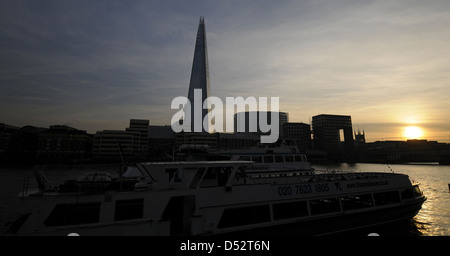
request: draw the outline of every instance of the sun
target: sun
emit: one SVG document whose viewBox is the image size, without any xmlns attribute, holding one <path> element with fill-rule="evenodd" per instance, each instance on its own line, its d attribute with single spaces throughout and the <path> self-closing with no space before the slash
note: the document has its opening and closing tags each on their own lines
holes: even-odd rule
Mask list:
<svg viewBox="0 0 450 256">
<path fill-rule="evenodd" d="M 408 139 L 417 139 L 422 138 L 424 134 L 423 130 L 419 127 L 415 126 L 407 126 L 406 128 L 405 126 L 403 133 L 403 137 L 407 138 Z"/>
</svg>

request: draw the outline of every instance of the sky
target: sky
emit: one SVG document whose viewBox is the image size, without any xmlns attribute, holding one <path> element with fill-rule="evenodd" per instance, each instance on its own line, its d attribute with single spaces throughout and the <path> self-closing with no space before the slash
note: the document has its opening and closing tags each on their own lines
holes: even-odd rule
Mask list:
<svg viewBox="0 0 450 256">
<path fill-rule="evenodd" d="M 205 17 L 208 48 L 211 95 L 224 99 L 228 97 L 279 97 L 281 111 L 288 112 L 290 121 L 310 123 L 311 117 L 320 114 L 351 115 L 354 130 L 364 130 L 368 141 L 420 138 L 450 143 L 450 0 L 408 1 L 331 0 L 253 1 L 231 0 L 186 1 L 122 0 L 0 0 L 0 122 L 17 126 L 31 125 L 45 127 L 56 124 L 67 125 L 93 133 L 100 130 L 126 128 L 131 118 L 149 119 L 152 125 L 169 125 L 175 111 L 169 108 L 174 97 L 187 96 L 199 16 Z"/>
</svg>

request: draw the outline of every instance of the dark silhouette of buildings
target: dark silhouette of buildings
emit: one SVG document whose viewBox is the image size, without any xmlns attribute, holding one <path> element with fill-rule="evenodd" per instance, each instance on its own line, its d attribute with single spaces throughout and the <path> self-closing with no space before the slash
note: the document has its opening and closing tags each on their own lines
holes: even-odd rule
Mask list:
<svg viewBox="0 0 450 256">
<path fill-rule="evenodd" d="M 358 161 L 363 162 L 386 163 L 424 162 L 438 162 L 447 165 L 450 154 L 450 144 L 440 143 L 436 141 L 418 140 L 409 140 L 405 141 L 379 141 L 357 145 Z"/>
<path fill-rule="evenodd" d="M 149 126 L 149 120 L 135 119 L 131 119 L 130 121 L 129 128 L 124 129 L 126 132 L 133 135 L 133 146 L 132 151 L 135 156 L 136 157 L 140 159 L 145 159 L 146 156 L 148 151 Z"/>
<path fill-rule="evenodd" d="M 259 124 L 260 119 L 260 115 L 267 115 L 267 124 L 272 124 L 272 113 L 275 112 L 267 111 L 249 111 L 245 112 L 239 112 L 234 115 L 234 133 L 240 133 L 249 134 L 253 133 L 258 134 L 266 134 L 261 131 Z M 283 125 L 289 122 L 289 114 L 285 112 L 278 112 L 278 125 L 280 137 L 284 136 L 283 135 Z M 239 131 L 239 127 L 244 127 L 243 131 Z M 250 122 L 252 116 L 255 122 Z M 273 132 L 272 130 L 268 133 Z"/>
<path fill-rule="evenodd" d="M 194 89 L 201 89 L 202 93 L 201 104 L 210 96 L 210 85 L 209 76 L 208 55 L 207 51 L 206 30 L 204 17 L 200 17 L 197 35 L 194 55 L 191 74 L 189 89 L 188 94 L 188 98 L 191 104 L 191 131 L 194 132 Z M 203 120 L 210 110 L 202 108 L 201 121 L 203 125 Z M 208 128 L 202 126 L 202 132 L 209 132 Z"/>
<path fill-rule="evenodd" d="M 45 128 L 30 126 L 25 126 L 20 128 L 4 124 L 0 124 L 0 158 L 2 163 L 18 163 L 23 164 L 46 163 L 68 163 L 88 161 L 91 157 L 92 141 L 92 136 L 83 131 L 68 126 L 60 125 L 55 125 Z"/>
<path fill-rule="evenodd" d="M 148 149 L 148 134 L 149 120 L 131 119 L 129 127 L 124 130 L 108 130 L 98 131 L 94 136 L 92 153 L 94 158 L 98 161 L 120 161 L 122 157 L 128 160 L 146 160 Z"/>
<path fill-rule="evenodd" d="M 38 134 L 37 160 L 40 162 L 56 162 L 60 163 L 75 162 L 80 162 L 89 160 L 91 156 L 92 142 L 92 136 L 85 131 L 76 129 L 65 125 L 54 125 Z"/>
<path fill-rule="evenodd" d="M 148 128 L 148 150 L 147 157 L 148 161 L 171 161 L 173 156 L 173 152 L 176 150 L 175 145 L 175 134 L 171 127 L 167 125 L 165 126 L 151 125 Z"/>
<path fill-rule="evenodd" d="M 256 133 L 213 133 L 174 133 L 170 126 L 150 126 L 148 120 L 131 119 L 129 128 L 119 131 L 104 130 L 92 135 L 72 127 L 61 125 L 53 125 L 48 128 L 43 128 L 31 126 L 17 127 L 5 124 L 0 124 L 0 160 L 2 164 L 69 163 L 117 163 L 121 161 L 120 150 L 121 148 L 126 162 L 138 161 L 171 161 L 174 153 L 184 144 L 207 145 L 211 151 L 219 150 L 242 149 L 258 146 L 260 142 L 260 135 Z M 328 151 L 317 148 L 317 143 L 311 150 L 311 132 L 308 124 L 300 123 L 284 123 L 284 135 L 281 139 L 289 143 L 294 141 L 301 151 L 307 154 L 309 160 L 314 163 L 322 163 L 330 161 L 350 161 L 384 163 L 426 162 L 438 162 L 442 164 L 450 164 L 450 144 L 424 140 L 388 141 L 365 142 L 365 132 L 355 132 L 354 159 L 346 158 L 347 151 L 344 142 L 339 141 L 339 151 L 333 155 Z M 330 123 L 324 122 L 325 126 L 336 128 L 335 120 Z"/>
<path fill-rule="evenodd" d="M 28 125 L 21 128 L 5 124 L 0 124 L 0 159 L 2 163 L 22 163 L 20 164 L 35 163 L 36 161 L 36 153 L 38 145 L 38 137 L 40 133 L 46 130 L 46 128 L 36 127 Z"/>
<path fill-rule="evenodd" d="M 365 135 L 365 131 L 363 129 L 362 134 L 359 129 L 357 134 L 355 130 L 354 136 L 355 134 L 355 145 L 362 144 L 366 143 Z"/>
<path fill-rule="evenodd" d="M 298 148 L 301 152 L 306 152 L 307 149 L 311 149 L 312 148 L 311 133 L 311 127 L 309 124 L 301 123 L 291 123 L 287 122 L 283 124 L 283 137 L 281 138 L 288 140 L 293 140 Z"/>
<path fill-rule="evenodd" d="M 313 116 L 312 120 L 313 138 L 314 148 L 320 150 L 327 152 L 329 160 L 336 161 L 353 161 L 355 156 L 352 123 L 351 116 L 338 115 L 320 114 L 322 115 Z M 343 131 L 343 138 L 341 138 L 341 131 Z"/>
</svg>

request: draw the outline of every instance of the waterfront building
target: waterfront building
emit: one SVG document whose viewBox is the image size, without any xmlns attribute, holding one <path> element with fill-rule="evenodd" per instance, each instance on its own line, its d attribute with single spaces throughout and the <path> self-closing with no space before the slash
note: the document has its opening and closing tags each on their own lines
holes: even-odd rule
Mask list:
<svg viewBox="0 0 450 256">
<path fill-rule="evenodd" d="M 353 160 L 354 156 L 354 143 L 351 116 L 342 115 L 338 115 L 320 114 L 322 115 L 313 116 L 312 120 L 313 138 L 314 148 L 320 150 L 326 151 L 330 160 Z"/>
<path fill-rule="evenodd" d="M 133 141 L 134 137 L 132 132 L 128 132 L 119 130 L 104 130 L 102 131 L 98 131 L 94 136 L 93 144 L 93 148 L 92 152 L 95 159 L 98 160 L 115 159 L 119 159 L 121 153 L 128 157 L 132 155 L 133 151 Z"/>
<path fill-rule="evenodd" d="M 92 143 L 92 136 L 85 131 L 64 125 L 53 125 L 38 135 L 38 145 L 36 155 L 39 162 L 68 162 L 85 161 L 89 159 L 91 155 Z"/>
<path fill-rule="evenodd" d="M 312 148 L 311 139 L 311 127 L 309 124 L 301 123 L 291 123 L 287 122 L 283 124 L 283 139 L 289 140 L 293 140 L 296 145 L 301 152 L 305 152 L 307 150 L 305 149 L 310 149 Z"/>
<path fill-rule="evenodd" d="M 243 134 L 233 133 L 235 134 L 229 133 L 218 133 L 218 149 L 220 150 L 241 149 L 250 148 L 254 147 L 258 145 L 260 141 L 260 136 L 255 134 Z"/>
<path fill-rule="evenodd" d="M 46 128 L 36 127 L 28 125 L 21 128 L 5 124 L 0 124 L 0 161 L 3 163 L 35 163 L 36 159 L 36 153 L 38 145 L 38 138 L 39 134 L 46 130 Z"/>
<path fill-rule="evenodd" d="M 250 134 L 248 133 L 265 134 L 261 130 L 259 125 L 260 115 L 263 114 L 267 115 L 267 123 L 272 125 L 272 111 L 248 111 L 246 112 L 239 112 L 234 115 L 234 133 L 241 133 Z M 278 112 L 279 119 L 278 122 L 280 137 L 284 136 L 283 135 L 283 125 L 289 122 L 289 114 L 285 112 Z M 249 118 L 253 116 L 256 117 L 256 123 L 251 123 Z M 244 126 L 244 131 L 239 131 L 238 128 L 243 124 Z"/>
<path fill-rule="evenodd" d="M 153 125 L 148 126 L 148 159 L 151 161 L 169 161 L 173 160 L 168 156 L 172 156 L 175 150 L 175 134 L 171 126 L 167 125 L 163 126 Z"/>
<path fill-rule="evenodd" d="M 135 119 L 131 119 L 130 121 L 129 128 L 126 128 L 125 131 L 134 136 L 133 141 L 133 151 L 136 154 L 146 155 L 148 149 L 149 127 L 149 120 Z"/>
<path fill-rule="evenodd" d="M 1 123 L 0 124 L 0 159 L 2 160 L 7 158 L 7 155 L 9 151 L 13 144 L 14 136 L 19 131 L 19 127 L 17 127 Z"/>
<path fill-rule="evenodd" d="M 176 134 L 176 147 L 178 148 L 182 145 L 188 144 L 189 145 L 207 145 L 210 150 L 215 150 L 219 147 L 217 147 L 218 141 L 218 134 L 216 133 L 212 134 L 208 133 L 183 132 L 182 132 Z"/>
<path fill-rule="evenodd" d="M 148 147 L 149 120 L 131 119 L 129 127 L 124 130 L 108 130 L 98 131 L 94 136 L 93 147 L 92 152 L 95 159 L 102 160 L 119 159 L 121 152 L 127 159 L 144 159 L 147 157 Z"/>
</svg>

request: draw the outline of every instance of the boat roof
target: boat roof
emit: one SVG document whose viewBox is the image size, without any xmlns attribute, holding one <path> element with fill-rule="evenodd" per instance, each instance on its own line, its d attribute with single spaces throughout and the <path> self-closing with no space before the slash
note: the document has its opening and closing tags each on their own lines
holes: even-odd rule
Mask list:
<svg viewBox="0 0 450 256">
<path fill-rule="evenodd" d="M 173 165 L 192 166 L 205 165 L 210 166 L 239 165 L 247 165 L 256 163 L 253 161 L 230 161 L 226 160 L 228 161 L 186 161 L 166 162 L 149 162 L 141 163 L 139 164 L 152 166 L 153 165 L 166 165 L 170 166 Z"/>
</svg>

